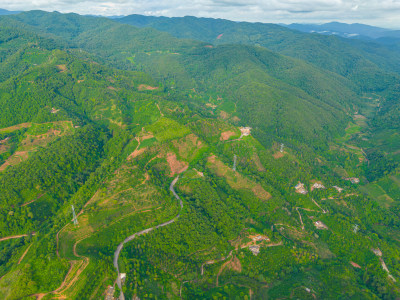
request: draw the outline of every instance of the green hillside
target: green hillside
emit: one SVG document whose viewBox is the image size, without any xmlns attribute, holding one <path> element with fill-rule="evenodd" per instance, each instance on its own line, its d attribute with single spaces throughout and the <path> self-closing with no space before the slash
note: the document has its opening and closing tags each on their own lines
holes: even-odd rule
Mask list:
<svg viewBox="0 0 400 300">
<path fill-rule="evenodd" d="M 318 63 L 282 55 L 265 48 L 233 40 L 219 45 L 179 38 L 152 28 L 138 28 L 103 18 L 33 11 L 0 18 L 0 38 L 0 299 L 362 299 L 397 299 L 400 295 L 399 141 L 394 112 L 389 109 L 396 106 L 397 88 L 380 80 L 394 78 L 393 69 L 368 59 L 354 46 L 348 46 L 361 57 L 357 68 L 345 58 L 332 68 L 333 55 Z M 366 69 L 370 71 L 368 88 L 374 92 L 364 93 L 357 84 Z M 140 25 L 147 25 L 146 20 L 170 22 L 170 19 L 141 18 Z M 300 49 L 305 41 L 293 37 L 291 43 Z M 337 72 L 340 65 L 352 71 L 352 75 Z M 319 41 L 320 48 L 328 54 L 333 49 Z M 229 22 L 219 21 L 233 31 L 237 30 Z M 270 31 L 271 38 L 280 39 L 275 31 Z M 384 119 L 385 114 L 393 114 L 393 119 Z M 211 20 L 193 19 L 208 24 Z"/>
<path fill-rule="evenodd" d="M 307 61 L 315 65 L 346 77 L 355 82 L 364 90 L 384 89 L 393 83 L 394 76 L 386 71 L 400 73 L 400 62 L 397 51 L 386 47 L 377 43 L 340 38 L 335 36 L 328 36 L 304 33 L 274 24 L 236 22 L 220 19 L 185 17 L 181 18 L 149 17 L 137 15 L 132 15 L 116 20 L 119 22 L 141 27 L 151 27 L 171 34 L 176 37 L 194 39 L 203 41 L 218 45 L 235 43 L 261 46 L 280 53 Z"/>
</svg>

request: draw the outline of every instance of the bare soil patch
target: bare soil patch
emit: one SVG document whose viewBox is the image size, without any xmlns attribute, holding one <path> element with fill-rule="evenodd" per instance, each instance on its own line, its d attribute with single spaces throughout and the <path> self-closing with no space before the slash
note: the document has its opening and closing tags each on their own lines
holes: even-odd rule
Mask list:
<svg viewBox="0 0 400 300">
<path fill-rule="evenodd" d="M 232 270 L 240 273 L 241 271 L 242 273 L 242 266 L 240 260 L 235 256 L 232 261 L 229 262 L 227 266 L 227 268 L 231 269 Z"/>
<path fill-rule="evenodd" d="M 148 85 L 142 84 L 138 86 L 138 90 L 140 91 L 151 90 L 156 90 L 159 88 L 157 87 L 153 87 Z"/>
<path fill-rule="evenodd" d="M 171 176 L 172 178 L 175 174 L 179 174 L 183 172 L 188 169 L 188 165 L 186 162 L 182 162 L 178 161 L 175 153 L 168 153 L 166 158 L 168 163 L 171 170 L 170 178 Z"/>
<path fill-rule="evenodd" d="M 250 190 L 254 193 L 256 197 L 260 198 L 262 200 L 268 200 L 272 196 L 259 184 L 257 184 L 237 172 L 235 172 L 221 161 L 217 159 L 215 155 L 213 155 L 208 158 L 208 167 L 214 171 L 217 176 L 221 176 L 226 178 L 229 185 L 234 189 L 246 189 Z"/>
<path fill-rule="evenodd" d="M 153 134 L 149 134 L 147 135 L 141 136 L 140 139 L 142 141 L 153 138 L 155 136 Z"/>
<path fill-rule="evenodd" d="M 351 261 L 350 262 L 350 263 L 353 267 L 361 269 L 361 266 L 356 263 L 355 263 Z"/>
<path fill-rule="evenodd" d="M 62 65 L 58 65 L 56 66 L 60 72 L 61 73 L 65 72 L 67 69 L 65 64 L 60 64 Z"/>
<path fill-rule="evenodd" d="M 140 155 L 146 151 L 146 147 L 144 148 L 142 148 L 138 150 L 137 149 L 130 154 L 127 159 L 128 161 L 131 160 L 136 157 Z"/>
<path fill-rule="evenodd" d="M 286 152 L 281 152 L 279 151 L 274 154 L 273 155 L 274 158 L 277 159 L 284 157 L 285 153 Z"/>
<path fill-rule="evenodd" d="M 23 123 L 9 127 L 0 129 L 0 132 L 10 132 L 21 129 L 22 128 L 28 128 L 32 126 L 32 123 Z"/>
<path fill-rule="evenodd" d="M 235 122 L 239 122 L 241 119 L 239 117 L 235 116 L 231 119 Z"/>
<path fill-rule="evenodd" d="M 30 248 L 33 244 L 29 245 L 29 246 L 24 252 L 20 258 L 17 264 L 19 265 L 28 252 Z"/>
<path fill-rule="evenodd" d="M 220 113 L 220 117 L 225 120 L 229 118 L 230 115 L 226 112 L 225 111 L 221 111 Z"/>
<path fill-rule="evenodd" d="M 224 131 L 226 132 L 222 132 L 221 135 L 220 139 L 221 141 L 225 141 L 227 140 L 236 134 L 234 131 Z"/>
<path fill-rule="evenodd" d="M 216 39 L 221 39 L 223 35 L 223 33 L 221 34 L 219 34 Z"/>
<path fill-rule="evenodd" d="M 8 147 L 6 145 L 0 144 L 0 154 L 1 154 L 7 151 Z"/>
<path fill-rule="evenodd" d="M 108 85 L 107 89 L 116 91 L 117 89 L 115 87 L 109 86 Z"/>
<path fill-rule="evenodd" d="M 259 198 L 262 200 L 267 200 L 271 198 L 271 196 L 268 192 L 263 189 L 261 185 L 260 186 L 259 184 L 252 188 L 253 193 Z"/>
</svg>

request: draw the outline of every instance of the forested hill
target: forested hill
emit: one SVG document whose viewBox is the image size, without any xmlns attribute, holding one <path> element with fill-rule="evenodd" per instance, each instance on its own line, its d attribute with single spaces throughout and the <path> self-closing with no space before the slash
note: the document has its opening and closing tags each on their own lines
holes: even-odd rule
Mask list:
<svg viewBox="0 0 400 300">
<path fill-rule="evenodd" d="M 220 19 L 185 17 L 181 18 L 151 17 L 132 15 L 115 20 L 119 22 L 141 27 L 145 26 L 168 32 L 177 37 L 196 39 L 215 44 L 237 43 L 262 46 L 282 54 L 302 59 L 351 79 L 364 89 L 369 90 L 376 88 L 377 81 L 382 83 L 379 88 L 386 88 L 391 78 L 385 71 L 400 73 L 400 59 L 398 55 L 398 50 L 388 48 L 381 44 L 347 39 L 339 37 L 305 33 L 274 24 L 236 22 Z"/>
<path fill-rule="evenodd" d="M 263 141 L 270 142 L 267 131 L 281 137 L 299 140 L 326 140 L 343 133 L 348 113 L 352 110 L 352 105 L 361 101 L 357 99 L 358 87 L 346 78 L 304 62 L 277 54 L 260 47 L 240 45 L 222 45 L 215 48 L 205 43 L 175 38 L 168 34 L 149 28 L 140 29 L 127 25 L 123 25 L 105 18 L 85 17 L 73 14 L 48 13 L 36 11 L 19 14 L 9 18 L 42 35 L 56 39 L 67 39 L 73 47 L 81 48 L 106 59 L 110 65 L 127 69 L 143 71 L 163 82 L 166 89 L 178 88 L 187 92 L 194 88 L 202 100 L 191 101 L 193 106 L 204 106 L 210 97 L 215 99 L 220 98 L 227 108 L 236 103 L 236 108 L 224 112 L 235 115 L 246 123 L 258 129 Z M 263 102 L 258 101 L 268 95 L 268 101 Z M 7 18 L 2 18 L 5 23 Z"/>
<path fill-rule="evenodd" d="M 397 299 L 400 295 L 400 195 L 399 76 L 396 72 L 398 57 L 388 66 L 393 52 L 367 43 L 358 46 L 334 37 L 323 37 L 296 32 L 276 25 L 237 23 L 221 20 L 186 18 L 175 19 L 138 17 L 139 25 L 180 23 L 191 39 L 182 39 L 154 28 L 141 28 L 105 18 L 33 11 L 0 18 L 0 299 L 249 299 Z M 196 40 L 192 34 L 201 30 L 205 32 L 214 38 Z M 243 37 L 249 32 L 250 42 Z"/>
</svg>

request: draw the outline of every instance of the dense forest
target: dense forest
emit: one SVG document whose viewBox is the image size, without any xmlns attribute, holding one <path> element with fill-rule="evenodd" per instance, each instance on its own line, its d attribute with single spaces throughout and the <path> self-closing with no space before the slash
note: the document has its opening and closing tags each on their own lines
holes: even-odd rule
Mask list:
<svg viewBox="0 0 400 300">
<path fill-rule="evenodd" d="M 277 25 L 194 18 L 159 18 L 134 15 L 114 20 L 99 17 L 33 11 L 0 17 L 0 259 L 0 299 L 280 299 L 396 299 L 400 297 L 400 185 L 399 90 L 400 62 L 394 48 L 378 42 L 304 33 Z"/>
</svg>

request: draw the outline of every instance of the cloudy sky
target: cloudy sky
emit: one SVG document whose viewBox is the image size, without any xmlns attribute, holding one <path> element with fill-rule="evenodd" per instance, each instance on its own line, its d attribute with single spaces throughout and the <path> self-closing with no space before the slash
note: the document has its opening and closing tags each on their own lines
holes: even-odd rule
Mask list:
<svg viewBox="0 0 400 300">
<path fill-rule="evenodd" d="M 39 9 L 49 11 L 72 12 L 83 14 L 112 15 L 142 14 L 147 15 L 182 16 L 189 15 L 203 17 L 223 18 L 240 21 L 283 23 L 299 22 L 304 23 L 319 23 L 333 21 L 340 21 L 350 23 L 363 23 L 385 27 L 400 29 L 400 0 L 32 0 L 28 1 L 22 0 L 0 0 L 0 8 L 11 10 L 26 10 Z"/>
</svg>

